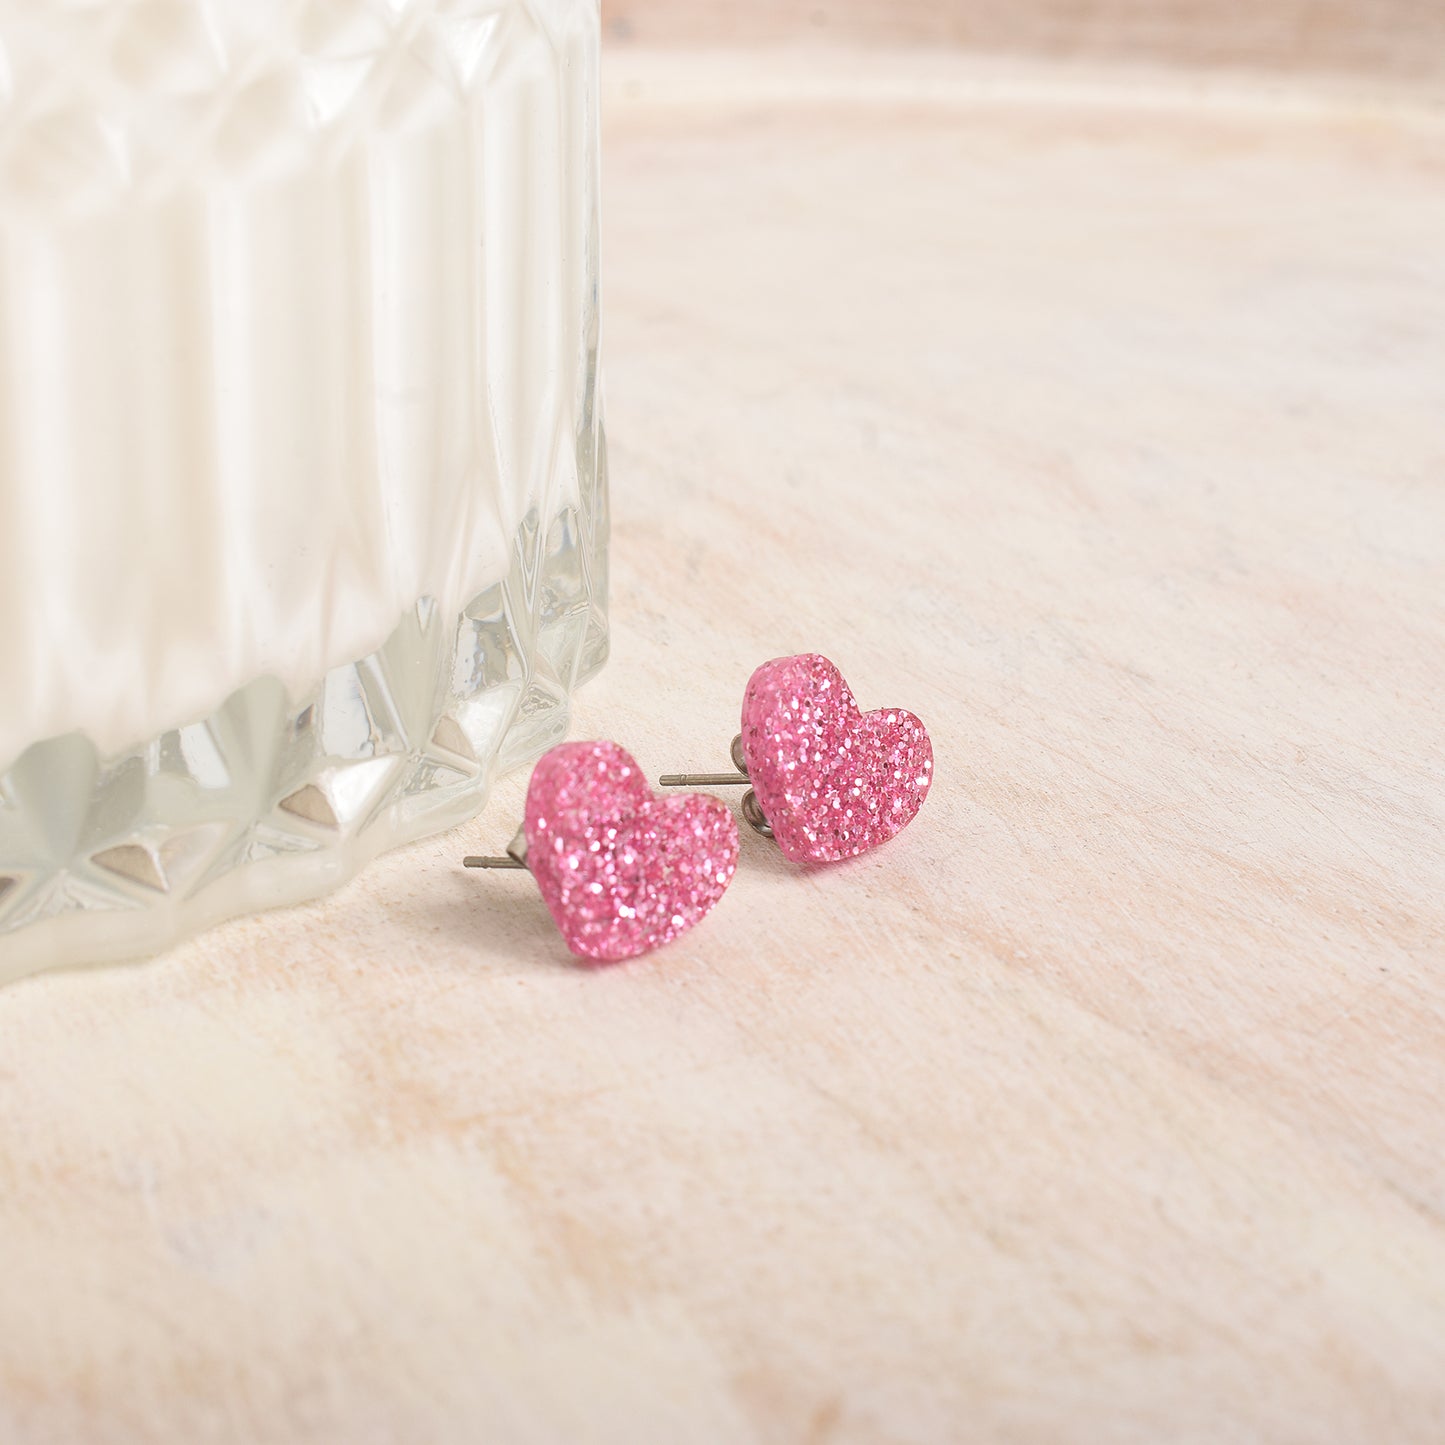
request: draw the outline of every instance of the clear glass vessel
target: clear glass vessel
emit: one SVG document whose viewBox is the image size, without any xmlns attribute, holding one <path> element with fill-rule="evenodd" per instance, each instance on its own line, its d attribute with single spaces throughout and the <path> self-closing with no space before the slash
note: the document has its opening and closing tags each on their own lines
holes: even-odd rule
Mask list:
<svg viewBox="0 0 1445 1445">
<path fill-rule="evenodd" d="M 478 810 L 495 771 L 528 759 L 565 733 L 571 690 L 604 662 L 607 516 L 604 441 L 597 407 L 597 0 L 0 0 L 0 981 L 40 967 L 136 956 L 228 914 L 305 899 L 338 884 L 381 849 L 458 822 Z"/>
</svg>

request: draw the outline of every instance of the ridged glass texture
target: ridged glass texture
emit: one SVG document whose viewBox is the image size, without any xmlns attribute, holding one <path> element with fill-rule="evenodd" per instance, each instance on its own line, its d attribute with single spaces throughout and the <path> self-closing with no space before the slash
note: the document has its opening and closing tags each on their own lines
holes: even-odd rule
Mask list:
<svg viewBox="0 0 1445 1445">
<path fill-rule="evenodd" d="M 343 881 L 380 850 L 461 821 L 480 808 L 494 772 L 530 759 L 566 733 L 571 692 L 606 658 L 606 471 L 597 399 L 597 0 L 0 0 L 0 982 L 38 968 L 136 956 L 227 915 L 311 897 Z"/>
</svg>

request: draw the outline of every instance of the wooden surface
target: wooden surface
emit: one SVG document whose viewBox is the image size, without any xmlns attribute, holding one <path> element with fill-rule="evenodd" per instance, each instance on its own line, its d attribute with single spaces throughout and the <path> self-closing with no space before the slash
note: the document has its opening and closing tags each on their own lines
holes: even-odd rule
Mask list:
<svg viewBox="0 0 1445 1445">
<path fill-rule="evenodd" d="M 1445 135 L 1432 114 L 997 78 L 932 55 L 846 83 L 698 57 L 689 71 L 642 56 L 613 61 L 608 98 L 606 352 L 616 511 L 613 662 L 582 700 L 576 734 L 618 737 L 654 772 L 723 761 L 747 672 L 766 656 L 818 648 L 841 663 L 865 705 L 906 704 L 933 726 L 938 784 L 910 832 L 854 865 L 801 873 L 747 835 L 741 874 L 711 920 L 663 955 L 599 972 L 569 965 L 525 875 L 464 875 L 459 855 L 509 838 L 526 779 L 510 778 L 475 825 L 389 857 L 324 904 L 227 926 L 147 966 L 32 979 L 0 993 L 0 1439 L 11 1445 L 80 1441 L 369 1442 L 1423 1442 L 1445 1438 Z"/>
<path fill-rule="evenodd" d="M 978 54 L 1094 61 L 1165 63 L 1189 70 L 1244 68 L 1263 74 L 1346 75 L 1428 86 L 1438 98 L 1445 75 L 1445 6 L 1437 0 L 727 0 L 602 0 L 603 18 L 613 44 L 652 46 L 920 46 L 954 48 Z"/>
</svg>

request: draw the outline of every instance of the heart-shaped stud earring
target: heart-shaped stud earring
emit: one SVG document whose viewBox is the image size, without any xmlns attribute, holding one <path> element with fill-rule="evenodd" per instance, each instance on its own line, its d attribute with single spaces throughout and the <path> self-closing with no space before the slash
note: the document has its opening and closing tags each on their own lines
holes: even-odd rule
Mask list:
<svg viewBox="0 0 1445 1445">
<path fill-rule="evenodd" d="M 732 745 L 735 774 L 664 775 L 661 786 L 749 785 L 743 804 L 743 816 L 757 831 L 774 837 L 785 855 L 794 861 L 829 862 L 857 855 L 890 840 L 915 817 L 931 786 L 934 753 L 926 727 L 913 713 L 891 707 L 863 714 L 839 669 L 825 657 L 814 653 L 773 660 L 757 668 L 748 683 L 742 709 L 742 728 Z"/>
<path fill-rule="evenodd" d="M 528 787 L 523 824 L 504 857 L 469 857 L 462 860 L 467 867 L 528 868 L 566 944 L 578 956 L 597 961 L 629 959 L 666 944 L 698 923 L 719 900 L 735 873 L 738 848 L 737 824 L 723 802 L 702 794 L 656 797 L 634 759 L 617 744 L 603 741 L 560 744 L 538 761 Z"/>
</svg>

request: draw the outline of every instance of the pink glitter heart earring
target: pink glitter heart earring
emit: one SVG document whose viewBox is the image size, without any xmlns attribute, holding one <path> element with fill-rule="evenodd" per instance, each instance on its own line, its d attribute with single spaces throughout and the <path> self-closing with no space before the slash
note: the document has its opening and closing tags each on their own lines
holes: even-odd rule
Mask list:
<svg viewBox="0 0 1445 1445">
<path fill-rule="evenodd" d="M 749 785 L 742 806 L 743 816 L 757 832 L 774 837 L 787 858 L 802 862 L 827 862 L 855 856 L 891 839 L 911 821 L 923 803 L 932 781 L 933 751 L 927 728 L 913 713 L 891 707 L 862 714 L 838 667 L 817 653 L 767 661 L 752 674 L 743 701 L 740 733 L 731 744 L 735 774 L 668 774 L 659 780 L 661 786 Z"/>
<path fill-rule="evenodd" d="M 656 798 L 634 759 L 616 743 L 561 743 L 541 757 L 530 780 L 522 825 L 503 857 L 466 857 L 467 868 L 529 868 L 567 946 L 580 957 L 602 962 L 632 958 L 669 942 L 697 924 L 719 900 L 734 875 L 738 850 L 737 824 L 722 801 L 698 794 Z"/>
</svg>

